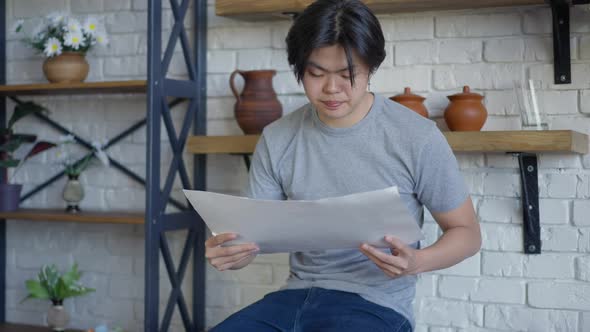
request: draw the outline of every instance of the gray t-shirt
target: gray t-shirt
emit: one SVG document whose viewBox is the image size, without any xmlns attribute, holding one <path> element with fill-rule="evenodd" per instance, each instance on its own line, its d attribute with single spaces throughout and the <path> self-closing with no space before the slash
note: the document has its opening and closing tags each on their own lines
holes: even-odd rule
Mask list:
<svg viewBox="0 0 590 332">
<path fill-rule="evenodd" d="M 321 122 L 314 108 L 309 104 L 285 116 L 266 127 L 257 145 L 252 161 L 246 195 L 251 198 L 285 200 L 313 200 L 381 189 L 396 185 L 410 212 L 421 225 L 423 205 L 433 212 L 442 212 L 455 209 L 468 198 L 468 193 L 454 155 L 446 140 L 433 121 L 424 118 L 401 105 L 376 94 L 374 102 L 369 113 L 359 122 L 348 128 L 332 128 Z M 415 293 L 416 276 L 410 276 L 392 279 L 357 249 L 301 252 L 290 253 L 291 273 L 285 288 L 290 289 L 318 287 L 357 293 L 369 301 L 394 309 L 414 324 L 412 304 Z"/>
</svg>

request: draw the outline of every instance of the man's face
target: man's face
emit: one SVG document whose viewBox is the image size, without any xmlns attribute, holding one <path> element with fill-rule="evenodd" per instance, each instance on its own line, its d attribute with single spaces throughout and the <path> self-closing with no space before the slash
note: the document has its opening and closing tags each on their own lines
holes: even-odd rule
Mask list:
<svg viewBox="0 0 590 332">
<path fill-rule="evenodd" d="M 308 98 L 317 111 L 322 122 L 331 127 L 349 127 L 360 121 L 368 112 L 372 103 L 372 95 L 367 90 L 369 79 L 369 69 L 358 57 L 353 51 L 352 55 L 355 83 L 352 87 L 345 50 L 339 45 L 332 46 L 315 49 L 311 54 L 302 80 L 305 92 Z"/>
</svg>

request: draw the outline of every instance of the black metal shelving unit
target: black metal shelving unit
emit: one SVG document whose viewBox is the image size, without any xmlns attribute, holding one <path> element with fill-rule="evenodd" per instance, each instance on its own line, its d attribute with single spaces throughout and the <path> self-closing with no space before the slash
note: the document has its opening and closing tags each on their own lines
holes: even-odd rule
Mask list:
<svg viewBox="0 0 590 332">
<path fill-rule="evenodd" d="M 184 20 L 189 11 L 190 0 L 169 0 L 174 18 L 172 30 L 164 49 L 162 43 L 162 0 L 148 0 L 148 53 L 147 114 L 146 119 L 135 124 L 109 141 L 108 146 L 115 144 L 123 138 L 143 126 L 147 125 L 146 170 L 146 179 L 141 178 L 116 161 L 111 159 L 116 168 L 146 186 L 145 229 L 145 332 L 168 331 L 175 306 L 178 308 L 186 331 L 204 331 L 205 310 L 204 304 L 205 268 L 204 256 L 205 224 L 187 202 L 179 202 L 170 197 L 175 177 L 179 175 L 184 188 L 205 190 L 206 155 L 194 156 L 193 180 L 191 184 L 183 158 L 183 153 L 189 134 L 200 135 L 206 135 L 206 66 L 207 0 L 194 0 L 193 11 L 194 26 L 193 49 L 189 46 L 189 39 L 184 28 Z M 6 219 L 0 219 L 0 328 L 6 321 L 5 313 L 6 237 Z M 168 170 L 167 177 L 162 187 L 160 181 L 160 149 L 161 119 L 164 124 L 174 156 Z M 0 0 L 0 71 L 0 85 L 6 84 L 6 0 Z M 166 78 L 175 47 L 180 41 L 182 53 L 188 72 L 188 80 L 177 80 Z M 159 309 L 159 296 L 160 278 L 159 271 L 160 253 L 164 262 L 172 288 L 161 320 Z M 178 265 L 174 262 L 166 235 L 168 231 L 187 230 L 187 237 Z M 193 307 L 189 308 L 182 292 L 181 286 L 192 255 L 193 266 Z M 175 130 L 170 111 L 181 102 L 188 104 L 183 122 L 179 131 Z M 21 200 L 27 199 L 61 177 L 61 173 L 24 195 Z M 0 126 L 6 126 L 6 95 L 0 95 Z M 65 133 L 75 134 L 48 118 L 40 118 L 43 122 Z M 76 141 L 92 153 L 92 145 L 76 134 Z M 172 204 L 181 212 L 165 213 L 168 204 Z M 1 171 L 0 182 L 7 180 L 6 171 Z M 16 102 L 21 102 L 18 98 L 10 96 Z"/>
</svg>

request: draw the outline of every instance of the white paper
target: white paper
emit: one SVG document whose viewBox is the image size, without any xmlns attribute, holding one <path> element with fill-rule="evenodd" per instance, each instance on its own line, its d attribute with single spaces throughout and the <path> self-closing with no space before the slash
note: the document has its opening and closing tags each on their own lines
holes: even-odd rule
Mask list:
<svg viewBox="0 0 590 332">
<path fill-rule="evenodd" d="M 363 243 L 368 243 L 377 247 L 389 247 L 384 240 L 384 235 L 393 235 L 408 244 L 421 240 L 423 236 L 417 222 L 409 213 L 405 204 L 401 199 L 397 187 L 391 187 L 386 189 L 312 201 L 280 200 L 258 200 L 203 191 L 184 190 L 186 197 L 205 222 L 213 234 L 236 233 L 240 236 L 229 244 L 235 244 L 252 242 L 258 245 L 262 253 L 268 253 L 357 248 Z"/>
</svg>

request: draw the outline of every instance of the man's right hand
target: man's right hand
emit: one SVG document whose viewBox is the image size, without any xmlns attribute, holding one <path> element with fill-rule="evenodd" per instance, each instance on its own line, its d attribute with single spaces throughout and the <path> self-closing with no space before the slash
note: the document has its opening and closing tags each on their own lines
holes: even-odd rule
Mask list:
<svg viewBox="0 0 590 332">
<path fill-rule="evenodd" d="M 215 267 L 217 270 L 222 271 L 230 269 L 233 270 L 241 269 L 251 263 L 258 253 L 259 249 L 254 243 L 243 244 L 223 247 L 221 245 L 229 241 L 236 239 L 238 235 L 234 233 L 223 233 L 209 238 L 205 243 L 206 250 L 205 255 L 211 265 Z"/>
</svg>

